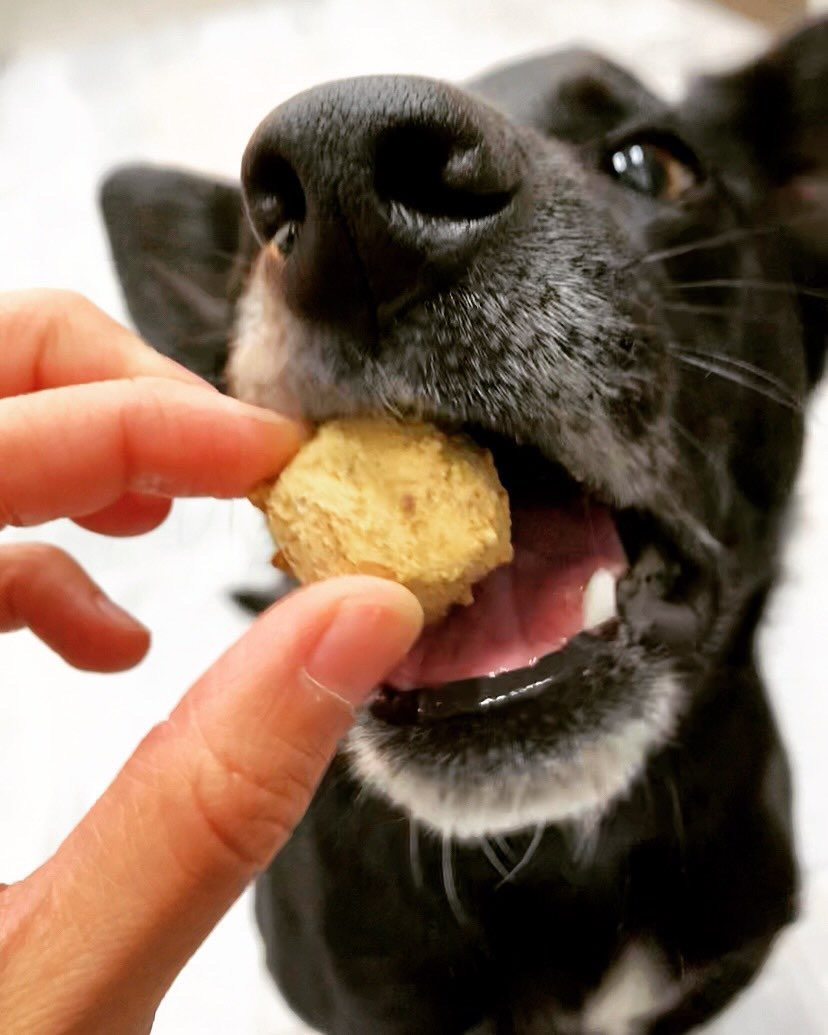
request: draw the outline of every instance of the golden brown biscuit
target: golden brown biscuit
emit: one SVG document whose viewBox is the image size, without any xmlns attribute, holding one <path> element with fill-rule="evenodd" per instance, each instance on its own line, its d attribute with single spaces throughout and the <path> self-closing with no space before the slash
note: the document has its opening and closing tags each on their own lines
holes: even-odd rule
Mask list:
<svg viewBox="0 0 828 1035">
<path fill-rule="evenodd" d="M 292 461 L 275 483 L 261 486 L 250 498 L 266 513 L 270 530 L 281 550 L 275 561 L 293 572 L 303 584 L 336 575 L 359 573 L 379 575 L 403 584 L 419 598 L 428 622 L 441 618 L 453 604 L 471 604 L 471 587 L 495 567 L 512 560 L 508 496 L 500 483 L 490 454 L 462 437 L 450 437 L 428 424 L 403 424 L 384 419 L 349 419 L 326 423 Z"/>
</svg>

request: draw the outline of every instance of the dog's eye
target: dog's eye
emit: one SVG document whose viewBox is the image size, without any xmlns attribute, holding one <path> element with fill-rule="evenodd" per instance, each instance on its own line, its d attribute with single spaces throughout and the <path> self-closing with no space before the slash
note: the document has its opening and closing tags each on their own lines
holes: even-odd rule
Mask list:
<svg viewBox="0 0 828 1035">
<path fill-rule="evenodd" d="M 636 141 L 612 150 L 608 157 L 607 172 L 624 185 L 640 193 L 661 199 L 673 201 L 678 199 L 697 182 L 697 176 L 691 165 L 660 144 L 646 141 Z"/>
</svg>

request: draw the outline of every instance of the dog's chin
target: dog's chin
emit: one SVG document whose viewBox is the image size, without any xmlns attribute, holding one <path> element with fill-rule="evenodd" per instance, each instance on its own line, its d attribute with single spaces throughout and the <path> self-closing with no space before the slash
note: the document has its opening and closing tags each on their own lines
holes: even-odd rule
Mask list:
<svg viewBox="0 0 828 1035">
<path fill-rule="evenodd" d="M 595 674 L 586 673 L 559 690 L 564 702 L 539 699 L 519 703 L 502 712 L 448 719 L 430 724 L 393 725 L 370 710 L 364 713 L 343 746 L 355 776 L 362 785 L 434 832 L 462 841 L 571 821 L 593 826 L 633 787 L 650 758 L 669 741 L 681 716 L 685 699 L 682 680 L 665 661 L 643 666 L 637 675 L 618 657 L 615 686 L 602 681 L 614 665 L 606 653 Z M 589 698 L 593 689 L 607 703 L 602 715 L 593 714 L 588 700 L 582 713 L 571 707 L 575 695 Z"/>
</svg>

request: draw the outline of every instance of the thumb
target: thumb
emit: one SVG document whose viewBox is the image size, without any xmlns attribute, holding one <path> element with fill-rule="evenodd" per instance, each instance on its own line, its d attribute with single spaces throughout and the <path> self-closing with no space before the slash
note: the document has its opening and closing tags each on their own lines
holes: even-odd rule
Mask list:
<svg viewBox="0 0 828 1035">
<path fill-rule="evenodd" d="M 4 955 L 7 961 L 0 996 L 5 1031 L 126 1032 L 146 1030 L 157 1004 L 184 963 L 244 888 L 281 848 L 304 813 L 340 739 L 354 721 L 354 710 L 411 646 L 422 626 L 422 611 L 414 598 L 398 584 L 355 576 L 307 587 L 274 607 L 196 683 L 169 718 L 146 737 L 111 786 L 51 859 L 27 881 L 6 891 Z"/>
</svg>

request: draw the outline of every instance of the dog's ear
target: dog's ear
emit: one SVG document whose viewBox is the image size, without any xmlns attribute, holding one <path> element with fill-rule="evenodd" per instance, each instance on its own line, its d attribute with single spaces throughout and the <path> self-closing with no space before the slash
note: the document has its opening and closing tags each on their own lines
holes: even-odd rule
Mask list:
<svg viewBox="0 0 828 1035">
<path fill-rule="evenodd" d="M 810 378 L 815 382 L 824 365 L 828 324 L 828 300 L 824 294 L 828 281 L 828 19 L 811 23 L 751 64 L 729 75 L 698 80 L 682 108 L 681 115 L 716 164 L 719 175 L 728 183 L 763 232 L 777 229 L 789 239 L 793 278 L 800 288 L 805 330 L 808 338 L 808 358 Z"/>
<path fill-rule="evenodd" d="M 192 174 L 137 164 L 119 169 L 108 175 L 101 188 L 100 200 L 113 258 L 133 321 L 142 336 L 160 351 L 221 387 L 234 311 L 234 298 L 243 274 L 250 240 L 239 187 Z"/>
</svg>

